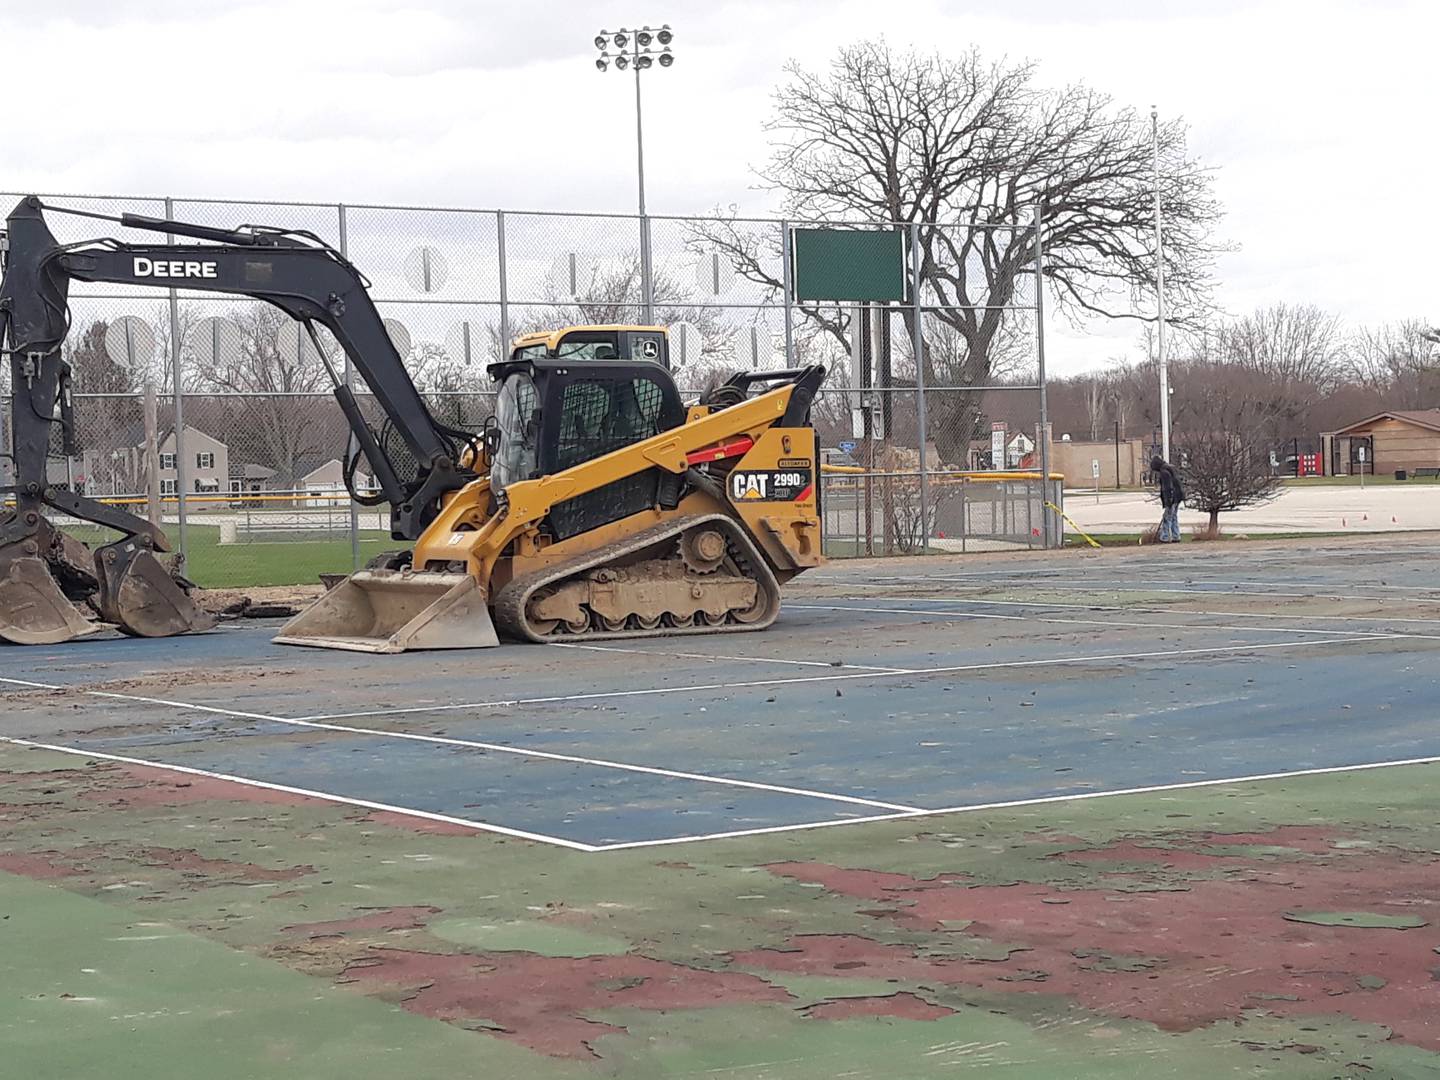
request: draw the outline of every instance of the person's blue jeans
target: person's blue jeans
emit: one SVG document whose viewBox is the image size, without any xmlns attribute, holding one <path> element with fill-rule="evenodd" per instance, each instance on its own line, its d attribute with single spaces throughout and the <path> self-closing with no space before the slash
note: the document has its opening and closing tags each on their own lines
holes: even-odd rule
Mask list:
<svg viewBox="0 0 1440 1080">
<path fill-rule="evenodd" d="M 1178 504 L 1164 508 L 1160 525 L 1159 538 L 1161 543 L 1179 542 L 1181 538 L 1178 520 Z"/>
</svg>

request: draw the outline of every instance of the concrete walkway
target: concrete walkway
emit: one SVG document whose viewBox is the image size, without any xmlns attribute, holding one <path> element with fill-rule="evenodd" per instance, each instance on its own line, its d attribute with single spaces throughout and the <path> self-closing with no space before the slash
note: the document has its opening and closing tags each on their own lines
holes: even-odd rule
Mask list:
<svg viewBox="0 0 1440 1080">
<path fill-rule="evenodd" d="M 1440 485 L 1397 485 L 1351 486 L 1304 486 L 1287 488 L 1269 504 L 1221 514 L 1221 529 L 1231 533 L 1258 533 L 1382 531 L 1440 529 Z M 1158 522 L 1161 512 L 1156 495 L 1138 492 L 1089 492 L 1077 490 L 1065 493 L 1065 511 L 1083 531 L 1103 533 L 1140 533 Z M 1182 507 L 1180 522 L 1185 531 L 1206 525 L 1208 515 Z"/>
</svg>

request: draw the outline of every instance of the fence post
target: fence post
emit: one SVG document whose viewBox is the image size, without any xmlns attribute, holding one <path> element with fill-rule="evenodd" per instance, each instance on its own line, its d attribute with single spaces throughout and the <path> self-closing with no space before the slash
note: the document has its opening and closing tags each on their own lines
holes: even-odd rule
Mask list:
<svg viewBox="0 0 1440 1080">
<path fill-rule="evenodd" d="M 361 554 L 359 532 L 359 509 L 352 496 L 347 500 L 349 511 L 349 529 L 351 544 L 352 570 L 358 571 L 361 567 Z M 341 256 L 348 257 L 348 222 L 345 204 L 341 203 L 337 205 L 338 229 L 338 245 Z M 343 375 L 345 386 L 353 391 L 353 368 L 348 349 L 344 354 L 344 370 Z M 347 437 L 345 454 L 347 461 L 358 449 L 356 438 L 352 430 Z M 342 461 L 342 476 L 346 463 Z"/>
<path fill-rule="evenodd" d="M 173 407 L 178 527 L 178 551 L 183 567 L 188 561 L 187 493 L 189 473 L 184 447 L 183 386 L 181 366 L 182 346 L 179 326 L 177 290 L 172 286 L 168 291 L 168 299 L 171 347 Z M 165 218 L 170 221 L 174 218 L 173 197 L 164 198 Z M 166 234 L 166 241 L 170 246 L 176 242 L 173 234 Z"/>
<path fill-rule="evenodd" d="M 499 359 L 503 361 L 508 357 L 510 344 L 508 301 L 508 291 L 505 212 L 499 209 L 496 214 L 498 271 L 499 277 L 500 325 Z"/>
<path fill-rule="evenodd" d="M 1038 201 L 1033 205 L 1033 220 L 1035 247 L 1035 282 L 1036 342 L 1039 392 L 1041 493 L 1043 497 L 1049 480 L 1050 436 L 1048 415 L 1046 374 L 1044 344 L 1044 266 L 1042 224 L 1042 203 Z M 1042 517 L 1043 547 L 1051 547 L 1052 521 L 1051 512 L 1042 506 Z"/>
<path fill-rule="evenodd" d="M 922 273 L 919 221 L 911 223 L 912 300 L 913 308 L 912 346 L 916 374 L 920 485 L 920 516 L 922 531 L 922 555 L 930 552 L 929 492 L 927 454 L 928 439 L 927 430 L 927 411 L 923 333 L 923 312 L 921 295 Z"/>
<path fill-rule="evenodd" d="M 780 226 L 782 233 L 782 262 L 784 341 L 786 367 L 795 367 L 793 334 L 793 315 L 791 304 L 793 293 L 791 235 L 788 221 L 782 220 Z"/>
</svg>

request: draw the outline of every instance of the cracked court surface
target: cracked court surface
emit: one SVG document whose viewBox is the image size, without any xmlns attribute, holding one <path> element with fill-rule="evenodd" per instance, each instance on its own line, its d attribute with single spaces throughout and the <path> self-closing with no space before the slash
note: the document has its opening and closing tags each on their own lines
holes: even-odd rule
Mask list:
<svg viewBox="0 0 1440 1080">
<path fill-rule="evenodd" d="M 796 582 L 779 625 L 763 634 L 378 658 L 276 647 L 256 625 L 162 642 L 107 640 L 4 653 L 1 773 L 0 862 L 11 890 L 53 881 L 114 917 L 161 913 L 176 933 L 222 943 L 336 990 L 335 1009 L 398 1000 L 401 1013 L 462 1030 L 496 1076 L 551 1067 L 599 1075 L 683 1075 L 744 1054 L 723 1037 L 730 1022 L 756 1023 L 788 1065 L 731 1062 L 743 1076 L 827 1075 L 828 1049 L 870 1031 L 909 1064 L 889 1072 L 877 1059 L 855 1075 L 927 1075 L 965 1065 L 1057 1076 L 1057 1062 L 1149 1061 L 1136 1075 L 1184 1075 L 1188 1050 L 1238 1048 L 1237 1066 L 1275 1075 L 1428 1074 L 1437 1040 L 1434 840 L 1440 595 L 1429 570 L 1440 544 L 1421 536 L 1388 547 L 1235 545 L 1085 556 L 902 560 L 837 565 Z M 1303 920 L 1350 911 L 1420 921 L 1405 927 Z M 1257 935 L 1277 954 L 1240 976 Z M 1075 1038 L 1048 1044 L 1060 1016 Z"/>
</svg>

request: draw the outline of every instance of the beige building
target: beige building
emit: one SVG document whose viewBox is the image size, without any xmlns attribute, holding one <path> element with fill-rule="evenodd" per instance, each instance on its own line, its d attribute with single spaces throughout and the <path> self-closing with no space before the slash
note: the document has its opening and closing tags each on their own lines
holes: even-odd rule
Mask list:
<svg viewBox="0 0 1440 1080">
<path fill-rule="evenodd" d="M 1051 441 L 1050 471 L 1063 473 L 1066 488 L 1093 488 L 1098 485 L 1094 473 L 1095 462 L 1099 465 L 1098 486 L 1103 489 L 1140 486 L 1148 467 L 1146 442 L 1138 437 L 1117 442 L 1113 440 L 1099 441 Z"/>
<path fill-rule="evenodd" d="M 297 482 L 296 491 L 304 493 L 305 498 L 298 500 L 306 506 L 319 508 L 348 505 L 348 496 L 344 481 L 342 462 L 337 459 L 331 459 L 301 477 Z M 357 470 L 354 483 L 359 492 L 378 490 L 368 475 Z"/>
<path fill-rule="evenodd" d="M 1356 422 L 1336 431 L 1322 435 L 1323 453 L 1326 471 L 1332 475 L 1357 475 L 1363 470 L 1367 475 L 1390 474 L 1403 470 L 1411 475 L 1425 469 L 1433 475 L 1440 467 L 1440 409 L 1413 411 L 1387 411 Z"/>
</svg>

